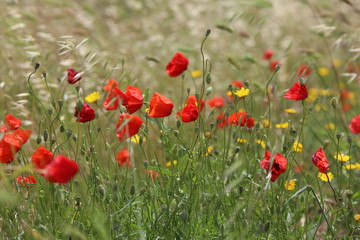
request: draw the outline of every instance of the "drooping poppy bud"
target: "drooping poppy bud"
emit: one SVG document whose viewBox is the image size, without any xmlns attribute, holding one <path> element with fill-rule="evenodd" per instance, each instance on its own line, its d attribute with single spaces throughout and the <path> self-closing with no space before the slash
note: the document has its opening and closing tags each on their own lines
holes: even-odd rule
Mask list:
<svg viewBox="0 0 360 240">
<path fill-rule="evenodd" d="M 72 68 L 68 68 L 67 70 L 68 74 L 68 83 L 70 84 L 74 84 L 79 81 L 81 80 L 82 76 L 76 71 Z"/>
<path fill-rule="evenodd" d="M 278 60 L 274 60 L 270 62 L 269 67 L 271 71 L 276 71 L 276 66 L 279 65 L 280 65 L 280 61 Z"/>
</svg>

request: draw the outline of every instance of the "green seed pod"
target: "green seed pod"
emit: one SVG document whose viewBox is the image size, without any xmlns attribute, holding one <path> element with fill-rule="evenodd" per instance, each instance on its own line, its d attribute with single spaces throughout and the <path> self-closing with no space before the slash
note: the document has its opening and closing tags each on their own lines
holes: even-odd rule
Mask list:
<svg viewBox="0 0 360 240">
<path fill-rule="evenodd" d="M 280 64 L 278 64 L 275 66 L 275 70 L 276 72 L 280 70 L 281 67 Z"/>
<path fill-rule="evenodd" d="M 51 116 L 53 113 L 53 109 L 49 108 L 51 109 L 48 109 L 48 114 Z"/>
<path fill-rule="evenodd" d="M 176 125 L 178 129 L 180 128 L 181 124 L 182 123 L 178 120 L 180 119 L 177 119 Z"/>
<path fill-rule="evenodd" d="M 40 135 L 38 135 L 37 138 L 36 143 L 39 144 L 41 143 L 42 139 Z"/>
<path fill-rule="evenodd" d="M 207 73 L 206 78 L 206 83 L 209 84 L 211 83 L 212 78 L 210 73 L 211 72 Z"/>
<path fill-rule="evenodd" d="M 65 132 L 65 129 L 63 124 L 61 124 L 60 127 L 60 131 L 61 133 Z"/>
<path fill-rule="evenodd" d="M 329 146 L 330 142 L 329 140 L 324 140 L 323 145 L 323 149 L 327 148 Z"/>
<path fill-rule="evenodd" d="M 82 110 L 83 106 L 83 104 L 80 99 L 79 99 L 77 103 L 76 107 L 79 112 Z"/>
<path fill-rule="evenodd" d="M 58 104 L 60 107 L 60 109 L 63 105 L 63 100 L 59 100 L 58 103 Z"/>
<path fill-rule="evenodd" d="M 72 131 L 71 130 L 67 130 L 66 133 L 67 138 L 71 137 L 72 133 Z"/>
<path fill-rule="evenodd" d="M 39 63 L 35 63 L 34 68 L 36 71 L 40 66 L 40 64 Z"/>
<path fill-rule="evenodd" d="M 48 139 L 48 131 L 46 128 L 43 133 L 43 136 L 45 143 Z"/>
<path fill-rule="evenodd" d="M 77 135 L 73 135 L 72 139 L 74 139 L 72 140 L 76 142 L 77 140 Z"/>
<path fill-rule="evenodd" d="M 211 86 L 207 88 L 206 91 L 206 96 L 208 96 L 212 93 L 213 89 Z"/>
<path fill-rule="evenodd" d="M 133 195 L 135 194 L 135 187 L 133 186 L 131 186 L 130 190 L 130 194 Z"/>
<path fill-rule="evenodd" d="M 103 185 L 99 185 L 97 191 L 98 189 L 98 192 L 101 197 L 105 197 L 106 193 L 105 187 Z"/>
<path fill-rule="evenodd" d="M 336 137 L 339 141 L 342 136 L 342 133 L 338 132 L 336 133 Z"/>
<path fill-rule="evenodd" d="M 331 99 L 331 105 L 333 109 L 337 109 L 338 103 L 337 99 L 334 97 Z"/>
<path fill-rule="evenodd" d="M 249 80 L 245 80 L 244 83 L 244 85 L 247 87 L 245 88 L 249 88 Z"/>
</svg>

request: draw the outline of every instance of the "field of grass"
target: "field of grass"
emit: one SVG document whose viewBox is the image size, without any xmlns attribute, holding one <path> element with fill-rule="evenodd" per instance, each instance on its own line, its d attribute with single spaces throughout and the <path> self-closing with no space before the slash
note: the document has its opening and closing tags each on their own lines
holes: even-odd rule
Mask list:
<svg viewBox="0 0 360 240">
<path fill-rule="evenodd" d="M 105 239 L 360 239 L 360 0 L 200 0 L 196 1 L 134 0 L 77 1 L 35 0 L 1 0 L 0 8 L 0 239 Z"/>
</svg>

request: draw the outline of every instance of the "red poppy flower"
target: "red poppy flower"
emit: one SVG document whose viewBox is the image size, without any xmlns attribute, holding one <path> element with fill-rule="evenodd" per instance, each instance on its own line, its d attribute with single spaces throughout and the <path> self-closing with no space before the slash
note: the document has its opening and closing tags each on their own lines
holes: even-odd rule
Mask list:
<svg viewBox="0 0 360 240">
<path fill-rule="evenodd" d="M 68 68 L 67 70 L 68 74 L 68 83 L 73 84 L 74 84 L 79 81 L 81 80 L 82 76 L 76 71 L 72 68 Z"/>
<path fill-rule="evenodd" d="M 123 112 L 120 116 L 119 120 L 116 127 L 116 136 L 118 137 L 120 141 L 122 141 L 138 133 L 139 130 L 142 124 L 142 120 L 139 117 L 131 115 L 124 113 Z"/>
<path fill-rule="evenodd" d="M 228 124 L 234 125 L 237 126 L 237 125 L 244 126 L 246 122 L 246 117 L 247 113 L 245 112 L 236 112 L 232 114 L 231 114 L 228 119 Z"/>
<path fill-rule="evenodd" d="M 230 85 L 234 86 L 240 89 L 246 86 L 241 82 L 242 81 L 236 80 L 234 81 L 230 84 Z"/>
<path fill-rule="evenodd" d="M 38 148 L 37 148 L 35 152 L 33 153 L 32 158 L 32 162 L 34 167 L 38 169 L 42 169 L 46 168 L 47 165 L 51 163 L 53 159 L 53 155 L 51 151 L 42 146 Z"/>
<path fill-rule="evenodd" d="M 8 114 L 5 116 L 5 120 L 4 125 L 3 124 L 0 128 L 0 132 L 4 132 L 12 130 L 14 130 L 18 129 L 21 125 L 21 120 L 15 117 L 10 114 Z"/>
<path fill-rule="evenodd" d="M 250 117 L 251 118 L 247 118 L 246 122 L 246 126 L 249 128 L 251 128 L 255 126 L 255 123 L 254 118 Z"/>
<path fill-rule="evenodd" d="M 318 168 L 321 173 L 325 173 L 329 171 L 329 163 L 327 158 L 326 157 L 324 150 L 320 147 L 313 155 L 312 157 L 312 161 L 317 168 Z"/>
<path fill-rule="evenodd" d="M 121 165 L 119 166 L 124 166 L 126 164 L 129 166 L 131 166 L 130 156 L 129 152 L 125 147 L 125 149 L 118 151 L 118 153 L 116 154 L 116 158 L 117 162 Z"/>
<path fill-rule="evenodd" d="M 274 158 L 271 170 L 271 181 L 274 182 L 280 175 L 286 171 L 287 167 L 287 160 L 284 156 L 279 153 L 277 153 L 274 157 Z M 271 153 L 267 150 L 266 149 L 264 158 L 261 162 L 260 160 L 260 166 L 265 169 L 266 169 L 268 173 L 270 169 L 271 157 Z"/>
<path fill-rule="evenodd" d="M 22 145 L 26 143 L 28 139 L 32 132 L 30 130 L 18 129 L 14 131 L 9 133 L 6 133 L 3 138 L 0 142 L 0 163 L 9 163 L 14 159 L 14 155 L 19 151 Z"/>
<path fill-rule="evenodd" d="M 166 68 L 166 73 L 171 77 L 176 77 L 182 74 L 187 68 L 189 62 L 188 60 L 182 53 L 178 52 L 179 53 L 176 53 L 172 59 L 168 64 Z"/>
<path fill-rule="evenodd" d="M 280 65 L 280 61 L 278 60 L 274 60 L 270 62 L 269 67 L 271 71 L 275 71 L 277 65 Z"/>
<path fill-rule="evenodd" d="M 127 105 L 128 101 L 128 98 L 125 93 L 124 93 L 119 89 L 116 87 L 114 87 L 111 91 L 108 96 L 105 100 L 103 104 L 104 108 L 107 110 L 116 110 L 120 102 L 123 105 Z"/>
<path fill-rule="evenodd" d="M 199 112 L 198 107 L 194 104 L 196 103 L 190 102 L 192 103 L 187 104 L 177 113 L 175 114 L 178 115 L 180 117 L 182 122 L 188 122 L 195 121 L 198 117 Z"/>
<path fill-rule="evenodd" d="M 126 106 L 127 112 L 130 114 L 134 113 L 140 109 L 142 107 L 143 103 L 143 98 L 141 90 L 130 85 L 128 85 L 126 91 L 126 95 L 128 99 Z"/>
<path fill-rule="evenodd" d="M 301 77 L 305 77 L 305 78 L 309 76 L 311 74 L 312 70 L 308 65 L 299 65 L 297 68 L 298 75 L 299 79 Z"/>
<path fill-rule="evenodd" d="M 107 83 L 104 87 L 103 90 L 106 91 L 110 91 L 114 88 L 117 87 L 118 83 L 118 81 L 117 83 L 114 79 L 110 78 Z"/>
<path fill-rule="evenodd" d="M 95 110 L 91 107 L 85 102 L 84 101 L 83 106 L 80 112 L 78 110 L 76 106 L 75 109 L 76 111 L 74 115 L 77 119 L 76 121 L 79 122 L 84 123 L 92 120 L 95 119 Z"/>
<path fill-rule="evenodd" d="M 351 122 L 348 127 L 349 127 L 350 131 L 354 133 L 355 134 L 359 134 L 360 132 L 360 114 L 357 115 L 353 118 L 352 118 Z"/>
<path fill-rule="evenodd" d="M 54 160 L 48 165 L 47 165 L 45 174 L 44 175 L 46 179 L 50 182 L 62 184 L 66 184 L 68 182 L 76 175 L 79 170 L 79 167 L 77 163 L 73 160 L 63 155 L 59 155 L 54 158 Z"/>
<path fill-rule="evenodd" d="M 200 112 L 203 111 L 203 110 L 205 106 L 205 101 L 202 99 L 196 99 L 196 96 L 194 95 L 192 95 L 188 97 L 186 103 L 187 104 L 193 104 L 197 106 L 200 104 Z"/>
<path fill-rule="evenodd" d="M 218 107 L 219 108 L 224 106 L 225 102 L 224 98 L 222 97 L 214 97 L 208 101 L 207 104 L 208 104 L 210 108 Z"/>
<path fill-rule="evenodd" d="M 165 117 L 170 115 L 172 111 L 173 105 L 172 101 L 169 99 L 156 92 L 155 92 L 152 97 L 150 102 L 150 106 L 148 115 L 149 117 L 158 118 Z"/>
<path fill-rule="evenodd" d="M 300 83 L 298 80 L 286 93 L 284 96 L 285 99 L 292 99 L 297 101 L 306 99 L 308 97 L 308 93 L 307 88 L 305 84 L 300 84 Z"/>
<path fill-rule="evenodd" d="M 228 122 L 228 117 L 226 117 L 224 113 L 220 113 L 219 116 L 218 114 L 216 118 L 217 122 L 217 126 L 218 128 L 222 128 L 226 126 Z"/>
<path fill-rule="evenodd" d="M 148 168 L 145 172 L 151 177 L 154 182 L 158 176 L 159 177 L 160 177 L 160 173 L 154 170 L 149 170 Z"/>
<path fill-rule="evenodd" d="M 263 59 L 267 60 L 271 59 L 271 58 L 273 55 L 273 51 L 269 49 L 265 50 L 265 51 L 263 55 Z"/>
<path fill-rule="evenodd" d="M 30 187 L 35 187 L 34 184 L 36 184 L 36 180 L 34 176 L 32 175 L 28 175 L 24 177 L 23 176 L 19 176 L 15 179 L 17 183 L 27 188 Z"/>
</svg>

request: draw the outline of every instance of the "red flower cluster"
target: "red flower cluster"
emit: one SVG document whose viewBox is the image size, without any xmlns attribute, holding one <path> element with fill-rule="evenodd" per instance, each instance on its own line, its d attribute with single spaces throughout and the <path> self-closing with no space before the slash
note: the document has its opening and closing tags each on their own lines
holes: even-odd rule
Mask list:
<svg viewBox="0 0 360 240">
<path fill-rule="evenodd" d="M 254 118 L 250 117 L 251 118 L 247 118 L 247 113 L 245 112 L 236 112 L 227 117 L 226 117 L 224 113 L 219 114 L 217 117 L 217 123 L 218 121 L 217 127 L 222 128 L 228 125 L 241 126 L 245 126 L 245 123 L 249 129 L 253 127 L 255 123 Z"/>
<path fill-rule="evenodd" d="M 21 120 L 20 120 L 12 115 L 11 114 L 7 114 L 5 117 L 5 121 L 3 125 L 0 128 L 0 132 L 5 132 L 18 129 L 21 125 Z"/>
<path fill-rule="evenodd" d="M 77 119 L 76 121 L 79 122 L 84 123 L 92 120 L 95 119 L 95 110 L 89 106 L 86 102 L 84 102 L 82 108 L 79 112 L 76 106 L 75 109 L 76 111 L 74 115 Z"/>
<path fill-rule="evenodd" d="M 131 115 L 124 113 L 123 112 L 120 116 L 119 120 L 116 127 L 116 136 L 120 139 L 118 140 L 122 141 L 138 133 L 139 130 L 142 124 L 142 122 L 141 118 L 137 117 L 138 116 Z"/>
<path fill-rule="evenodd" d="M 166 68 L 166 73 L 171 77 L 176 77 L 182 74 L 187 68 L 189 62 L 188 60 L 182 53 L 178 52 L 179 53 L 176 53 L 172 59 L 168 64 Z"/>
<path fill-rule="evenodd" d="M 14 159 L 15 155 L 20 149 L 22 145 L 26 143 L 28 139 L 32 132 L 33 131 L 21 129 L 17 129 L 12 132 L 8 133 L 5 133 L 5 134 L 3 138 L 0 142 L 0 163 L 9 163 Z"/>
<path fill-rule="evenodd" d="M 355 134 L 359 134 L 360 132 L 360 114 L 358 114 L 353 118 L 352 118 L 351 122 L 348 127 L 349 127 L 350 131 L 354 133 Z"/>
<path fill-rule="evenodd" d="M 312 161 L 317 168 L 318 168 L 321 173 L 325 173 L 329 171 L 329 163 L 325 153 L 323 149 L 321 147 L 313 154 L 312 159 Z"/>
<path fill-rule="evenodd" d="M 148 116 L 154 118 L 159 118 L 169 116 L 171 113 L 173 108 L 173 104 L 171 100 L 167 98 L 156 92 L 155 92 L 152 97 L 150 102 L 150 106 Z"/>
<path fill-rule="evenodd" d="M 107 84 L 104 88 L 105 91 L 109 91 L 110 92 L 108 96 L 104 102 L 103 105 L 106 110 L 115 110 L 117 109 L 119 104 L 120 104 L 126 107 L 128 113 L 131 114 L 135 113 L 137 111 L 142 107 L 143 103 L 143 98 L 141 90 L 130 85 L 127 86 L 126 93 L 123 92 L 117 87 L 118 83 L 113 79 L 109 79 L 108 83 Z"/>
<path fill-rule="evenodd" d="M 285 99 L 292 99 L 297 101 L 306 99 L 308 97 L 308 93 L 307 88 L 305 84 L 301 84 L 298 80 L 286 93 L 284 96 Z"/>
<path fill-rule="evenodd" d="M 123 150 L 119 150 L 117 154 L 116 153 L 116 158 L 117 162 L 121 165 L 119 166 L 123 166 L 127 164 L 129 166 L 131 166 L 130 156 L 129 152 L 125 147 Z"/>
<path fill-rule="evenodd" d="M 271 181 L 274 182 L 280 175 L 286 171 L 287 167 L 287 160 L 284 156 L 279 153 L 277 153 L 274 157 L 273 163 L 271 167 Z M 260 166 L 265 169 L 266 169 L 268 173 L 270 170 L 271 157 L 271 153 L 267 150 L 266 149 L 264 158 L 261 162 L 260 160 Z"/>
<path fill-rule="evenodd" d="M 33 153 L 32 158 L 33 167 L 39 171 L 40 175 L 42 175 L 50 182 L 62 184 L 65 184 L 71 180 L 77 173 L 79 169 L 78 164 L 74 161 L 63 155 L 59 155 L 54 158 L 51 151 L 41 146 L 41 147 L 37 148 L 35 152 Z"/>
<path fill-rule="evenodd" d="M 28 175 L 24 177 L 23 176 L 19 176 L 15 178 L 16 182 L 21 185 L 25 187 L 25 188 L 34 187 L 35 187 L 36 181 L 35 177 L 32 175 Z"/>
<path fill-rule="evenodd" d="M 68 68 L 67 70 L 68 74 L 68 83 L 70 84 L 74 84 L 79 81 L 81 80 L 82 76 L 76 71 L 72 68 Z"/>
</svg>

